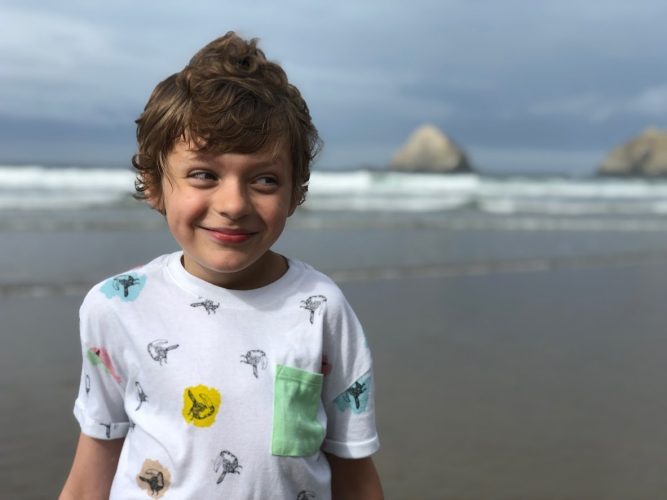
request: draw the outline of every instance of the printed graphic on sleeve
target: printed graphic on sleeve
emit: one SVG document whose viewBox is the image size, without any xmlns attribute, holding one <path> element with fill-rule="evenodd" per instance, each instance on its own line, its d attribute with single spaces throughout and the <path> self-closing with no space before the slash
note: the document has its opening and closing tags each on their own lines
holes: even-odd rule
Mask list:
<svg viewBox="0 0 667 500">
<path fill-rule="evenodd" d="M 100 289 L 108 299 L 116 297 L 125 302 L 130 302 L 137 299 L 146 282 L 146 276 L 133 273 L 121 275 L 111 278 L 104 283 Z"/>
<path fill-rule="evenodd" d="M 214 462 L 214 472 L 219 473 L 220 474 L 215 484 L 219 484 L 223 482 L 227 474 L 240 474 L 240 470 L 242 467 L 239 463 L 238 458 L 232 453 L 226 450 L 222 450 Z"/>
<path fill-rule="evenodd" d="M 143 464 L 139 473 L 136 477 L 137 484 L 141 489 L 146 491 L 147 495 L 152 498 L 159 498 L 163 496 L 169 488 L 171 484 L 171 475 L 167 468 L 155 460 L 146 459 Z"/>
<path fill-rule="evenodd" d="M 259 376 L 258 369 L 260 366 L 263 370 L 267 368 L 268 361 L 265 352 L 256 348 L 255 350 L 251 350 L 246 353 L 241 355 L 241 362 L 252 366 L 253 370 L 253 374 L 256 379 Z"/>
<path fill-rule="evenodd" d="M 163 339 L 157 339 L 147 344 L 147 350 L 150 356 L 153 360 L 158 362 L 162 367 L 163 361 L 167 364 L 167 357 L 168 351 L 178 348 L 180 344 L 167 345 L 169 340 Z"/>
<path fill-rule="evenodd" d="M 370 388 L 370 374 L 357 380 L 354 384 L 335 399 L 335 403 L 338 409 L 343 412 L 349 409 L 354 413 L 358 414 L 363 412 L 366 410 L 369 398 Z"/>
<path fill-rule="evenodd" d="M 85 374 L 85 381 L 84 381 L 86 396 L 88 396 L 90 392 L 91 385 L 90 378 L 88 374 Z"/>
<path fill-rule="evenodd" d="M 110 374 L 117 383 L 121 383 L 121 378 L 114 368 L 111 358 L 108 352 L 105 348 L 101 347 L 91 347 L 87 352 L 87 356 L 89 360 L 93 366 L 103 366 L 106 371 Z"/>
<path fill-rule="evenodd" d="M 209 427 L 214 423 L 221 401 L 221 397 L 218 391 L 214 388 L 201 385 L 185 388 L 183 397 L 184 403 L 182 413 L 185 421 L 199 427 Z"/>
<path fill-rule="evenodd" d="M 309 319 L 311 324 L 315 323 L 314 322 L 315 312 L 319 310 L 319 314 L 322 315 L 322 309 L 319 308 L 327 301 L 325 296 L 321 295 L 314 295 L 309 297 L 305 300 L 301 301 L 301 308 L 308 310 L 310 313 Z"/>
<path fill-rule="evenodd" d="M 107 439 L 110 439 L 111 437 L 111 428 L 113 424 L 109 423 L 101 423 L 99 424 L 105 427 L 105 435 Z"/>
<path fill-rule="evenodd" d="M 306 490 L 301 490 L 297 495 L 296 500 L 307 500 L 314 499 L 316 498 L 316 494 L 314 492 Z"/>
<path fill-rule="evenodd" d="M 191 303 L 190 306 L 194 308 L 201 307 L 206 311 L 209 316 L 212 312 L 215 314 L 221 303 L 216 303 L 209 299 L 204 299 L 198 302 Z"/>
<path fill-rule="evenodd" d="M 135 381 L 135 385 L 137 392 L 137 398 L 139 403 L 135 411 L 138 411 L 144 403 L 148 401 L 148 397 L 144 391 L 141 385 L 138 381 Z"/>
</svg>

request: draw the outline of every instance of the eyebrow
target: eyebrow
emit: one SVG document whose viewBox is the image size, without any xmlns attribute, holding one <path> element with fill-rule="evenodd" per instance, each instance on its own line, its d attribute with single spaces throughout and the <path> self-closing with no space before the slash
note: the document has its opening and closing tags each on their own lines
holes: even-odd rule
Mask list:
<svg viewBox="0 0 667 500">
<path fill-rule="evenodd" d="M 248 164 L 253 168 L 261 168 L 277 166 L 281 166 L 285 162 L 281 157 L 277 156 L 278 157 L 273 157 L 269 159 L 263 159 L 255 161 L 252 161 Z"/>
<path fill-rule="evenodd" d="M 286 163 L 286 159 L 281 156 L 283 155 L 277 155 L 275 156 L 267 157 L 263 157 L 255 159 L 248 159 L 247 163 L 250 167 L 254 168 L 269 167 L 276 165 L 281 165 Z M 209 160 L 216 157 L 216 155 L 195 155 L 194 159 L 199 160 Z"/>
</svg>

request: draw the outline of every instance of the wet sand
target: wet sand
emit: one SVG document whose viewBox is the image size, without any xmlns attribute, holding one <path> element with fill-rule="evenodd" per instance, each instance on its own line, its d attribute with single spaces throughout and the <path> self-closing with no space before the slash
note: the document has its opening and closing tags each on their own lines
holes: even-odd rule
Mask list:
<svg viewBox="0 0 667 500">
<path fill-rule="evenodd" d="M 652 499 L 662 497 L 667 486 L 663 465 L 667 460 L 667 397 L 667 316 L 664 312 L 664 298 L 667 294 L 667 262 L 655 260 L 641 264 L 584 266 L 418 278 L 352 280 L 340 283 L 366 328 L 376 361 L 378 423 L 383 447 L 376 457 L 388 499 Z M 25 500 L 55 498 L 68 470 L 78 431 L 71 410 L 80 370 L 76 313 L 82 296 L 74 290 L 44 297 L 9 295 L 1 297 L 0 404 L 0 477 L 4 497 Z"/>
<path fill-rule="evenodd" d="M 579 269 L 432 280 L 409 280 L 390 286 L 356 285 L 347 292 L 352 301 L 366 300 L 362 318 L 373 335 L 380 386 L 379 424 L 385 446 L 377 458 L 389 499 L 653 499 L 663 497 L 667 481 L 662 466 L 667 458 L 667 430 L 664 425 L 667 354 L 667 342 L 664 297 L 667 290 L 667 265 L 614 268 Z"/>
<path fill-rule="evenodd" d="M 521 231 L 483 227 L 461 231 L 436 218 L 416 225 L 413 220 L 370 221 L 353 217 L 343 222 L 315 219 L 315 228 L 307 216 L 284 234 L 277 249 L 328 272 L 338 280 L 365 326 L 376 361 L 378 423 L 383 447 L 376 457 L 388 500 L 461 499 L 653 499 L 663 497 L 667 482 L 661 465 L 667 461 L 666 425 L 667 317 L 663 310 L 667 289 L 667 231 Z M 79 303 L 91 284 L 177 247 L 161 225 L 135 220 L 132 212 L 103 230 L 96 214 L 89 226 L 64 216 L 61 229 L 37 228 L 0 232 L 0 480 L 4 498 L 24 500 L 55 498 L 69 469 L 78 430 L 71 411 L 80 372 L 77 319 Z"/>
</svg>

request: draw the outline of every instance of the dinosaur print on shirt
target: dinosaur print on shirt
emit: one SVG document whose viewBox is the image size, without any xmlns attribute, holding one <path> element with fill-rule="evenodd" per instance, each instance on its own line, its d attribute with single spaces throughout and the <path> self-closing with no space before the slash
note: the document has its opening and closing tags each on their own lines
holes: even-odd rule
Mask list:
<svg viewBox="0 0 667 500">
<path fill-rule="evenodd" d="M 115 297 L 120 299 L 123 302 L 131 302 L 136 300 L 145 285 L 147 280 L 146 276 L 135 273 L 129 273 L 113 277 L 104 282 L 100 290 L 107 298 L 111 299 Z"/>
</svg>

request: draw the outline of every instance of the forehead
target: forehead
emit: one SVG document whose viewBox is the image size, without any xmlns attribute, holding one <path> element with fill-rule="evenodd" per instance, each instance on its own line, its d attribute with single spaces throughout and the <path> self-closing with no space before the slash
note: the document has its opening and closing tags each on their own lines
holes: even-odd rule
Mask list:
<svg viewBox="0 0 667 500">
<path fill-rule="evenodd" d="M 287 167 L 292 167 L 289 158 L 289 151 L 284 141 L 277 141 L 268 145 L 257 151 L 247 153 L 243 152 L 226 151 L 224 148 L 218 148 L 223 151 L 216 151 L 216 147 L 207 147 L 205 142 L 188 139 L 179 138 L 174 144 L 168 156 L 168 163 L 172 163 L 175 160 L 183 160 L 208 162 L 218 162 L 231 158 L 244 160 L 250 164 L 270 164 L 283 165 Z"/>
</svg>

